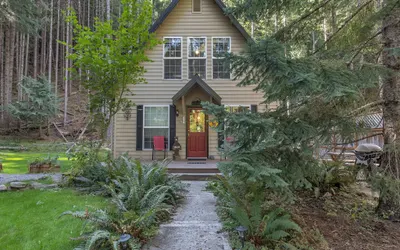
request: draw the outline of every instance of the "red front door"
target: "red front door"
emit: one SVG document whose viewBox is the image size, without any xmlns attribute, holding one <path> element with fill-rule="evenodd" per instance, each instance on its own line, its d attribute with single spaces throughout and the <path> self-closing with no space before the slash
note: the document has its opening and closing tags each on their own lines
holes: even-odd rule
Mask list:
<svg viewBox="0 0 400 250">
<path fill-rule="evenodd" d="M 193 158 L 198 157 L 200 158 L 207 157 L 207 135 L 206 118 L 205 114 L 201 108 L 188 108 L 188 131 L 187 154 L 187 158 Z"/>
</svg>

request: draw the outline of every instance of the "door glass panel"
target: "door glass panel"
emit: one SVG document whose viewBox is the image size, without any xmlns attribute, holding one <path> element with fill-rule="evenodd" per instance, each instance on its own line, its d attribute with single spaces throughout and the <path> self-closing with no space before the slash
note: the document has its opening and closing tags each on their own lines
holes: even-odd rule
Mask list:
<svg viewBox="0 0 400 250">
<path fill-rule="evenodd" d="M 193 133 L 198 132 L 205 132 L 205 113 L 201 110 L 192 110 L 190 113 L 190 125 L 189 132 Z"/>
</svg>

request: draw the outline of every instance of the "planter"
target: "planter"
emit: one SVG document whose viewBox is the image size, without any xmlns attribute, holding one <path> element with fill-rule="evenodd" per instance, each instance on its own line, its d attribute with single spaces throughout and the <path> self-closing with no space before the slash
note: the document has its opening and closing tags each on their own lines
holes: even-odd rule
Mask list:
<svg viewBox="0 0 400 250">
<path fill-rule="evenodd" d="M 45 172 L 49 172 L 49 171 L 51 167 L 52 166 L 48 164 L 44 164 L 40 166 L 40 172 L 43 172 L 41 173 Z"/>
<path fill-rule="evenodd" d="M 40 165 L 35 164 L 31 164 L 28 169 L 29 171 L 29 173 L 40 173 Z"/>
<path fill-rule="evenodd" d="M 57 173 L 61 172 L 60 166 L 56 165 L 53 166 L 52 165 L 49 171 L 53 173 Z"/>
<path fill-rule="evenodd" d="M 31 164 L 29 167 L 29 173 L 56 173 L 61 171 L 60 168 L 61 167 L 57 165 L 45 164 L 40 164 L 34 163 L 36 164 Z"/>
</svg>

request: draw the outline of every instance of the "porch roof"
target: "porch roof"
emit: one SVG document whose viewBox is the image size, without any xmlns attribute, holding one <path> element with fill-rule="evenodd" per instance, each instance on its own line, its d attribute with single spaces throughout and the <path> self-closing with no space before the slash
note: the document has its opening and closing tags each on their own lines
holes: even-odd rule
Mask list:
<svg viewBox="0 0 400 250">
<path fill-rule="evenodd" d="M 172 97 L 172 100 L 175 102 L 179 100 L 181 98 L 189 93 L 191 89 L 195 87 L 196 85 L 203 89 L 206 93 L 210 95 L 217 103 L 217 104 L 221 105 L 222 98 L 203 80 L 196 74 L 185 86 Z"/>
</svg>

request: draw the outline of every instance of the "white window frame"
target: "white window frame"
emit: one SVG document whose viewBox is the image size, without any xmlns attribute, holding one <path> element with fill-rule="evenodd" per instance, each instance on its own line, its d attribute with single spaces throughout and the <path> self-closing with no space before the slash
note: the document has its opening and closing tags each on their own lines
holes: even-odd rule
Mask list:
<svg viewBox="0 0 400 250">
<path fill-rule="evenodd" d="M 229 36 L 219 36 L 217 37 L 212 37 L 211 40 L 211 53 L 212 57 L 211 61 L 212 66 L 211 67 L 211 79 L 216 80 L 231 80 L 232 78 L 232 74 L 230 71 L 229 78 L 229 79 L 218 78 L 214 78 L 213 73 L 214 59 L 223 59 L 226 57 L 214 57 L 214 52 L 213 54 L 214 48 L 214 39 L 225 38 L 229 38 L 229 49 L 228 53 L 231 53 L 232 47 L 232 38 Z"/>
<path fill-rule="evenodd" d="M 227 104 L 223 104 L 223 105 L 226 109 L 226 107 L 231 107 L 229 108 L 234 107 L 248 107 L 250 112 L 251 112 L 251 104 L 233 104 L 231 105 Z"/>
<path fill-rule="evenodd" d="M 189 79 L 190 69 L 189 60 L 192 59 L 199 59 L 206 60 L 205 67 L 205 79 L 208 79 L 207 74 L 207 68 L 208 64 L 207 53 L 208 46 L 207 42 L 207 37 L 201 36 L 197 37 L 187 37 L 187 79 Z M 191 57 L 189 56 L 190 50 L 190 39 L 194 39 L 196 38 L 200 38 L 205 39 L 205 57 Z"/>
<path fill-rule="evenodd" d="M 202 7 L 203 4 L 203 2 L 204 1 L 200 0 L 200 11 L 194 11 L 194 0 L 192 0 L 192 13 L 195 14 L 201 14 L 203 9 L 203 5 Z"/>
<path fill-rule="evenodd" d="M 142 150 L 145 151 L 150 151 L 154 149 L 150 148 L 145 148 L 145 136 L 144 132 L 147 127 L 147 129 L 156 128 L 168 128 L 168 147 L 170 144 L 170 105 L 143 105 L 143 122 L 142 141 Z M 146 126 L 145 118 L 146 108 L 147 107 L 168 107 L 168 126 L 164 126 L 152 127 Z M 169 147 L 167 149 L 169 152 Z"/>
<path fill-rule="evenodd" d="M 183 45 L 184 47 L 183 41 L 183 37 L 175 36 L 165 36 L 167 37 L 163 37 L 163 51 L 162 70 L 162 79 L 165 80 L 169 81 L 178 80 L 182 80 L 183 78 Z M 180 59 L 181 61 L 181 78 L 177 79 L 166 79 L 165 76 L 165 60 L 167 59 Z M 165 57 L 165 39 L 181 39 L 181 57 Z"/>
</svg>

